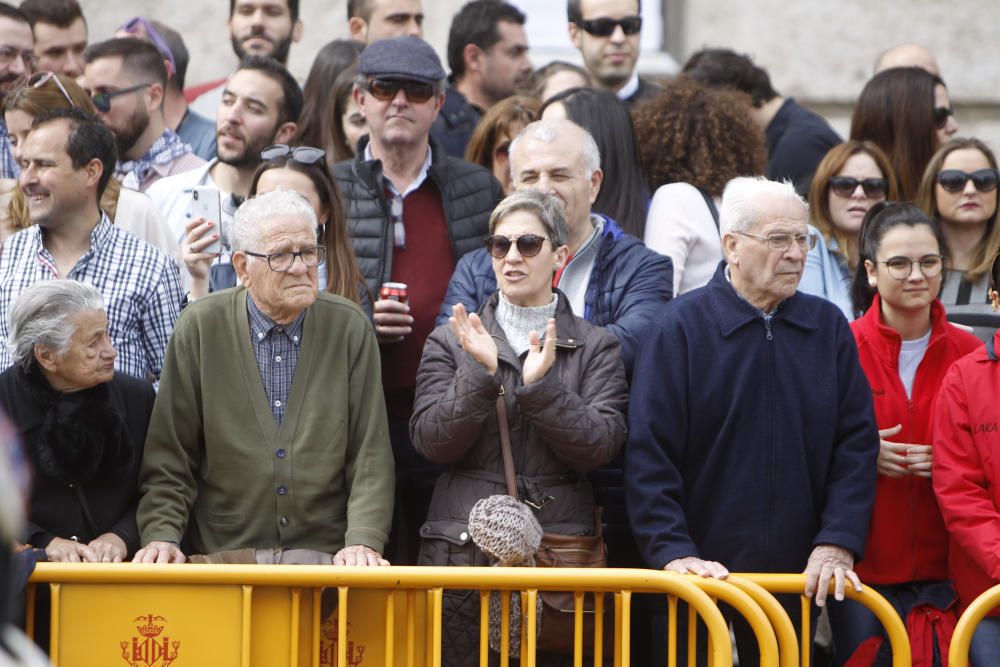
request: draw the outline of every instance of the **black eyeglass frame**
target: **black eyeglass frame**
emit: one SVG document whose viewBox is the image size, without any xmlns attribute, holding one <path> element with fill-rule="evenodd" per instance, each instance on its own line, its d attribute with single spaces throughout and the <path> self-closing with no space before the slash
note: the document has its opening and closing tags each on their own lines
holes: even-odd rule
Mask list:
<svg viewBox="0 0 1000 667">
<path fill-rule="evenodd" d="M 315 245 L 295 252 L 283 251 L 267 254 L 258 253 L 246 250 L 242 251 L 246 255 L 267 260 L 268 268 L 272 271 L 280 273 L 287 273 L 291 271 L 294 265 L 296 258 L 300 259 L 307 268 L 313 268 L 318 266 L 324 262 L 326 258 L 326 247 L 319 245 Z M 284 257 L 291 257 L 286 268 L 275 268 L 274 263 L 275 260 L 283 260 Z M 307 262 L 304 255 L 312 252 L 316 253 L 316 263 L 312 264 Z"/>
<path fill-rule="evenodd" d="M 527 258 L 537 256 L 541 251 L 544 246 L 545 241 L 552 243 L 551 239 L 537 234 L 524 234 L 512 239 L 512 238 L 501 235 L 492 235 L 484 239 L 484 245 L 491 257 L 498 259 L 503 259 L 507 257 L 512 247 L 516 245 L 519 253 L 522 257 Z M 533 243 L 537 241 L 537 249 L 533 250 L 527 250 L 522 247 L 522 239 L 527 243 Z M 495 250 L 503 250 L 502 254 L 497 255 Z"/>
<path fill-rule="evenodd" d="M 110 111 L 111 100 L 122 95 L 134 92 L 153 85 L 153 81 L 144 83 L 138 84 L 113 91 L 103 91 L 92 93 L 90 96 L 95 108 L 102 113 L 106 113 Z"/>
<path fill-rule="evenodd" d="M 833 176 L 828 180 L 830 190 L 840 197 L 848 198 L 852 196 L 860 184 L 866 197 L 870 198 L 887 197 L 888 182 L 886 178 L 875 178 L 857 179 L 852 177 L 838 176 Z"/>
<path fill-rule="evenodd" d="M 596 37 L 610 37 L 614 32 L 616 28 L 621 27 L 624 35 L 628 36 L 635 35 L 641 32 L 642 24 L 642 16 L 632 15 L 616 19 L 604 17 L 593 19 L 582 19 L 578 24 L 581 29 L 590 34 Z"/>
<path fill-rule="evenodd" d="M 962 192 L 971 179 L 977 192 L 986 193 L 995 191 L 1000 183 L 1000 170 L 993 168 L 983 168 L 970 173 L 957 169 L 945 169 L 938 172 L 935 180 L 945 191 L 953 194 Z M 945 180 L 949 180 L 956 175 L 962 175 L 962 181 L 960 186 L 954 187 L 957 182 L 946 184 Z"/>
</svg>

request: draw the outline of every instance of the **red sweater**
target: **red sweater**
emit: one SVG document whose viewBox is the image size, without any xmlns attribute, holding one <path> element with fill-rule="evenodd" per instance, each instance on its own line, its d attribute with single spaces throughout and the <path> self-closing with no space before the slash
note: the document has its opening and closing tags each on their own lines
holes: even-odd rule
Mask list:
<svg viewBox="0 0 1000 667">
<path fill-rule="evenodd" d="M 935 411 L 934 426 L 935 467 L 933 480 L 935 492 L 952 541 L 949 559 L 949 570 L 962 607 L 966 607 L 980 594 L 1000 581 L 1000 426 L 1000 406 L 1000 363 L 989 358 L 984 345 L 980 345 L 978 349 L 953 365 L 944 381 Z M 994 349 L 1000 351 L 1000 331 L 993 339 Z M 992 611 L 990 615 L 1000 615 L 999 608 Z"/>
<path fill-rule="evenodd" d="M 932 444 L 931 424 L 935 400 L 944 377 L 952 363 L 983 344 L 975 336 L 946 322 L 944 307 L 936 299 L 931 306 L 932 331 L 928 347 L 915 375 L 911 398 L 907 396 L 897 367 L 902 340 L 898 332 L 883 323 L 878 295 L 864 316 L 850 324 L 858 346 L 859 359 L 872 391 L 878 429 L 887 429 L 901 423 L 902 431 L 890 439 L 894 442 L 917 444 Z M 874 584 L 893 584 L 914 581 L 943 580 L 948 577 L 948 535 L 936 501 L 930 479 L 912 476 L 896 479 L 879 474 L 875 500 L 864 559 L 856 569 L 861 579 Z"/>
</svg>

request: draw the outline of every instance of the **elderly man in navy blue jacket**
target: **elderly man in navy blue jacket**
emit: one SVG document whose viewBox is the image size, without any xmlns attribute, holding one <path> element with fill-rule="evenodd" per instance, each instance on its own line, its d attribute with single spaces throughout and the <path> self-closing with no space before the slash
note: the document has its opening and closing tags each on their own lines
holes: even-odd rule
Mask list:
<svg viewBox="0 0 1000 667">
<path fill-rule="evenodd" d="M 808 248 L 815 242 L 807 232 L 805 204 L 790 184 L 740 177 L 726 185 L 721 212 L 724 260 L 708 285 L 677 298 L 656 318 L 635 359 L 629 411 L 630 431 L 626 453 L 625 484 L 630 523 L 648 566 L 724 579 L 730 571 L 807 572 L 806 593 L 822 607 L 832 578 L 837 599 L 842 600 L 846 581 L 861 589 L 852 566 L 863 554 L 876 483 L 876 461 L 879 443 L 871 396 L 847 321 L 832 303 L 796 291 Z M 741 659 L 757 645 L 736 629 Z"/>
</svg>

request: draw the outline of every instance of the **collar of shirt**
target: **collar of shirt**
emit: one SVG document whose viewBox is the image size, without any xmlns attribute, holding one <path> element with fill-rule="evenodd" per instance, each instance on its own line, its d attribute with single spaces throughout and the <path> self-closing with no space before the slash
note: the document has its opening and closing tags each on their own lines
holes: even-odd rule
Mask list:
<svg viewBox="0 0 1000 667">
<path fill-rule="evenodd" d="M 84 263 L 100 253 L 113 231 L 111 222 L 106 213 L 101 209 L 101 219 L 92 231 L 90 239 L 91 243 L 90 249 L 80 257 L 70 274 L 82 263 Z M 33 236 L 32 243 L 39 260 L 51 266 L 56 275 L 54 259 L 44 245 L 44 229 L 38 225 L 31 226 Z M 66 278 L 70 275 L 60 277 Z"/>
<path fill-rule="evenodd" d="M 383 180 L 387 188 L 395 195 L 404 198 L 409 194 L 419 188 L 426 179 L 432 162 L 432 150 L 428 144 L 426 157 L 420 171 L 414 181 L 401 193 L 396 188 L 392 182 L 387 178 L 383 176 Z M 364 154 L 365 161 L 370 161 L 375 159 L 371 150 L 371 142 L 370 141 L 365 145 Z"/>
<path fill-rule="evenodd" d="M 618 98 L 622 100 L 627 100 L 639 90 L 639 77 L 637 71 L 633 71 L 631 78 L 628 81 L 617 93 Z"/>
<path fill-rule="evenodd" d="M 246 302 L 251 333 L 258 339 L 262 339 L 276 330 L 285 334 L 296 347 L 300 347 L 303 321 L 305 314 L 305 310 L 291 323 L 287 325 L 278 324 L 271 319 L 257 307 L 248 290 Z"/>
<path fill-rule="evenodd" d="M 759 308 L 744 297 L 732 282 L 730 270 L 730 267 L 727 263 L 724 269 L 724 275 L 728 283 L 735 293 L 742 301 L 746 303 L 759 313 L 764 319 L 771 319 L 780 307 L 783 301 L 779 302 L 771 312 L 766 312 Z"/>
<path fill-rule="evenodd" d="M 117 168 L 117 175 L 121 178 L 134 174 L 133 178 L 140 183 L 147 175 L 149 171 L 159 166 L 166 167 L 181 157 L 191 152 L 191 148 L 172 130 L 168 128 L 156 139 L 147 151 L 136 160 L 121 160 Z"/>
</svg>

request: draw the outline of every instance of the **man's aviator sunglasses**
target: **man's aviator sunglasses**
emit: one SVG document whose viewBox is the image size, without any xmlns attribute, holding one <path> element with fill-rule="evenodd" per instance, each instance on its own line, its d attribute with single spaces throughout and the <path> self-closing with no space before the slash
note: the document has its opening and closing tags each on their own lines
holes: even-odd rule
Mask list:
<svg viewBox="0 0 1000 667">
<path fill-rule="evenodd" d="M 368 79 L 367 89 L 373 97 L 381 101 L 386 102 L 393 100 L 402 88 L 409 102 L 414 103 L 424 103 L 435 95 L 435 88 L 433 84 L 401 79 L 377 78 Z"/>
</svg>

